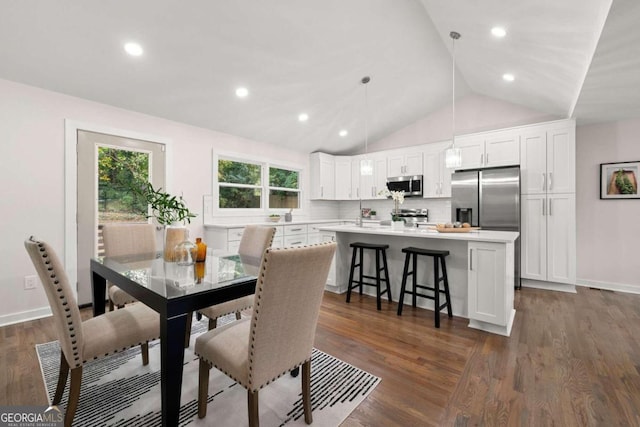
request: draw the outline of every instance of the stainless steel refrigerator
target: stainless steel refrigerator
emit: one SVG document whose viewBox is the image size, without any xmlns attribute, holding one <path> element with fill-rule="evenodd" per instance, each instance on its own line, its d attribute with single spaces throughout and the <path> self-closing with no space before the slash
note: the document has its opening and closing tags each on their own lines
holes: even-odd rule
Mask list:
<svg viewBox="0 0 640 427">
<path fill-rule="evenodd" d="M 520 233 L 520 168 L 516 166 L 477 170 L 457 171 L 452 174 L 451 187 L 451 198 L 452 220 L 462 222 L 468 222 L 473 226 L 488 230 L 515 231 Z M 515 286 L 520 288 L 520 237 L 515 241 Z"/>
</svg>

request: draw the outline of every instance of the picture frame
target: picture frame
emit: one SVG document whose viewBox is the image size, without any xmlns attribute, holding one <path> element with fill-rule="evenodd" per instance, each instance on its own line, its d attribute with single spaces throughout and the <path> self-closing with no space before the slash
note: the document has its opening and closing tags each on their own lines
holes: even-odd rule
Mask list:
<svg viewBox="0 0 640 427">
<path fill-rule="evenodd" d="M 613 199 L 640 199 L 638 192 L 638 178 L 640 175 L 640 160 L 633 162 L 624 162 L 604 163 L 600 164 L 600 199 L 606 200 Z"/>
</svg>

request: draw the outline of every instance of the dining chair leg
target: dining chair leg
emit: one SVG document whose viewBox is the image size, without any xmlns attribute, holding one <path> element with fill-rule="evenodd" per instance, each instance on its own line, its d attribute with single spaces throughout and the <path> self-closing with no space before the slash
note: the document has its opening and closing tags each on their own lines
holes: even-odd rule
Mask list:
<svg viewBox="0 0 640 427">
<path fill-rule="evenodd" d="M 241 313 L 239 310 L 235 312 L 236 321 L 237 320 L 241 320 Z"/>
<path fill-rule="evenodd" d="M 114 311 L 114 304 L 112 300 L 110 298 L 109 301 L 109 310 L 110 312 Z"/>
<path fill-rule="evenodd" d="M 147 342 L 140 344 L 141 349 L 141 353 L 142 357 L 143 365 L 144 366 L 148 365 L 149 361 L 149 351 L 148 342 Z"/>
<path fill-rule="evenodd" d="M 207 412 L 208 389 L 209 383 L 209 379 L 210 367 L 208 363 L 200 359 L 199 366 L 199 375 L 198 398 L 198 417 L 201 419 L 205 417 Z"/>
<path fill-rule="evenodd" d="M 310 390 L 311 366 L 311 361 L 308 361 L 302 364 L 302 393 L 303 407 L 305 419 L 305 424 L 310 424 L 313 422 L 312 417 L 312 412 Z"/>
<path fill-rule="evenodd" d="M 71 377 L 69 394 L 67 407 L 65 416 L 64 425 L 66 427 L 71 427 L 75 414 L 78 404 L 80 393 L 82 378 L 82 366 L 81 366 L 71 369 Z"/>
<path fill-rule="evenodd" d="M 191 311 L 187 313 L 186 324 L 185 339 L 184 344 L 184 348 L 189 348 L 190 342 L 190 338 L 192 326 L 193 311 L 192 313 Z"/>
<path fill-rule="evenodd" d="M 69 371 L 69 366 L 67 361 L 63 352 L 60 352 L 61 357 L 58 381 L 54 397 L 52 403 L 53 405 L 57 405 L 61 400 L 66 384 Z"/>
<path fill-rule="evenodd" d="M 208 322 L 208 330 L 211 330 L 216 328 L 217 326 L 217 319 L 212 319 L 210 318 Z"/>
<path fill-rule="evenodd" d="M 248 390 L 248 409 L 249 427 L 259 427 L 259 419 L 258 398 L 258 390 L 254 391 Z"/>
</svg>

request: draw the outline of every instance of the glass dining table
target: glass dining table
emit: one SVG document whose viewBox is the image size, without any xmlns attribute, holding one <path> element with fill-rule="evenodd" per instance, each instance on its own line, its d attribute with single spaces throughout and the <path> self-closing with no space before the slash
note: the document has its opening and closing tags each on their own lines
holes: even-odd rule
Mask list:
<svg viewBox="0 0 640 427">
<path fill-rule="evenodd" d="M 162 252 L 143 255 L 111 257 L 99 257 L 91 259 L 90 264 L 92 280 L 93 314 L 97 316 L 105 313 L 106 280 L 113 283 L 158 313 L 160 317 L 161 360 L 161 390 L 162 426 L 177 426 L 179 418 L 184 356 L 184 347 L 188 315 L 199 309 L 231 300 L 254 293 L 257 273 L 259 269 L 260 259 L 224 254 L 208 255 L 203 264 L 185 266 L 163 261 Z"/>
</svg>

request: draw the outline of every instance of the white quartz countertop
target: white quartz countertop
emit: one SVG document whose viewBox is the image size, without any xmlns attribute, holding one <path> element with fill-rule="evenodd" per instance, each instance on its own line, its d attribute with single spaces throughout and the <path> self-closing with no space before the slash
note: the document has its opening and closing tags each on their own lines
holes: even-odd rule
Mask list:
<svg viewBox="0 0 640 427">
<path fill-rule="evenodd" d="M 476 230 L 466 233 L 441 233 L 435 230 L 427 228 L 406 228 L 399 230 L 393 230 L 390 226 L 370 225 L 365 225 L 361 227 L 353 225 L 345 225 L 320 227 L 320 231 L 328 231 L 346 233 L 368 234 L 398 237 L 441 239 L 452 240 L 493 242 L 506 243 L 513 243 L 519 236 L 519 232 L 483 230 Z"/>
<path fill-rule="evenodd" d="M 335 219 L 328 219 L 306 220 L 294 220 L 290 222 L 285 222 L 283 218 L 278 222 L 267 221 L 261 222 L 245 222 L 239 223 L 217 224 L 204 224 L 204 228 L 219 229 L 224 229 L 244 227 L 250 224 L 263 225 L 268 226 L 291 225 L 316 224 L 341 223 L 345 220 Z"/>
</svg>

